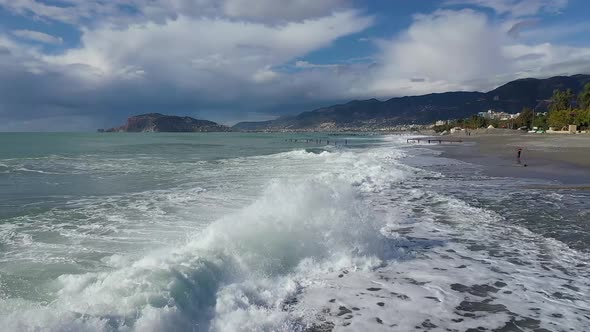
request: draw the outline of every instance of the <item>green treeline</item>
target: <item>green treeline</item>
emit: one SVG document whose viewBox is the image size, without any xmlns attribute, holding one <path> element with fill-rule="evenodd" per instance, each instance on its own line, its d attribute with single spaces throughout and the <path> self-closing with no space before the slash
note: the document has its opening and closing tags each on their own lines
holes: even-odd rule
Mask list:
<svg viewBox="0 0 590 332">
<path fill-rule="evenodd" d="M 504 128 L 515 129 L 521 127 L 547 129 L 552 126 L 555 130 L 567 129 L 570 124 L 577 125 L 579 129 L 590 129 L 590 83 L 587 83 L 581 93 L 576 96 L 571 89 L 563 90 L 554 90 L 548 113 L 534 113 L 532 109 L 525 107 L 517 118 L 508 120 L 487 119 L 478 115 L 474 115 L 466 119 L 461 119 L 453 121 L 441 126 L 435 126 L 434 131 L 441 132 L 456 127 L 476 129 L 477 128 L 485 128 L 491 125 L 497 128 Z"/>
<path fill-rule="evenodd" d="M 555 90 L 552 99 L 552 103 L 549 108 L 549 112 L 547 120 L 547 125 L 557 129 L 561 129 L 571 124 L 577 125 L 580 128 L 586 128 L 590 127 L 590 83 L 587 83 L 582 92 L 576 97 L 572 90 L 570 89 L 564 91 L 560 90 Z"/>
</svg>

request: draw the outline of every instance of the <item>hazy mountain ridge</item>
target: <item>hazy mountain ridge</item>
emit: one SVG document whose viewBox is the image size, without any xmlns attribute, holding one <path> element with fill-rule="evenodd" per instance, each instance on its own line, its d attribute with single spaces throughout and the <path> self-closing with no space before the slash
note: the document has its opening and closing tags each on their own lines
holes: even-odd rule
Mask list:
<svg viewBox="0 0 590 332">
<path fill-rule="evenodd" d="M 343 128 L 384 127 L 413 123 L 420 124 L 428 124 L 441 119 L 451 119 L 464 118 L 489 109 L 501 110 L 510 113 L 516 113 L 521 111 L 523 107 L 535 108 L 540 111 L 546 110 L 548 102 L 552 95 L 554 89 L 571 89 L 576 93 L 580 91 L 586 83 L 590 82 L 590 75 L 579 74 L 571 76 L 558 76 L 545 79 L 526 78 L 512 81 L 486 93 L 480 92 L 456 92 L 436 93 L 418 96 L 397 97 L 384 101 L 373 99 L 352 102 L 322 108 L 292 116 L 282 117 L 275 120 L 256 122 L 242 122 L 237 124 L 232 128 L 240 130 L 339 129 Z"/>
</svg>

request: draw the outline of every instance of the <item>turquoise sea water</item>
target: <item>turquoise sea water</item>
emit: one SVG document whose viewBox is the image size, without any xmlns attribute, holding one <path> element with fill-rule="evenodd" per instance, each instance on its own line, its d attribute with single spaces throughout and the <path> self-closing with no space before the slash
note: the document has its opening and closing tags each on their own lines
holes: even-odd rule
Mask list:
<svg viewBox="0 0 590 332">
<path fill-rule="evenodd" d="M 303 139 L 323 139 L 323 144 L 327 141 L 344 143 L 344 139 L 323 135 L 229 134 L 119 134 L 49 133 L 45 134 L 9 133 L 0 135 L 0 174 L 4 174 L 0 180 L 0 198 L 2 206 L 0 216 L 5 217 L 23 212 L 30 213 L 32 208 L 51 208 L 60 201 L 64 202 L 72 198 L 94 195 L 128 194 L 149 190 L 174 188 L 197 176 L 202 165 L 216 165 L 218 160 L 222 160 L 274 154 L 299 148 L 309 149 L 318 148 L 324 145 L 305 143 Z"/>
<path fill-rule="evenodd" d="M 323 134 L 0 134 L 0 330 L 13 331 L 303 331 L 320 326 L 334 330 L 409 331 L 415 330 L 492 331 L 543 331 L 582 330 L 590 324 L 590 271 L 588 249 L 590 209 L 586 192 L 525 189 L 541 180 L 485 177 L 480 167 L 444 158 L 426 147 L 406 145 L 404 136 L 331 136 Z"/>
</svg>

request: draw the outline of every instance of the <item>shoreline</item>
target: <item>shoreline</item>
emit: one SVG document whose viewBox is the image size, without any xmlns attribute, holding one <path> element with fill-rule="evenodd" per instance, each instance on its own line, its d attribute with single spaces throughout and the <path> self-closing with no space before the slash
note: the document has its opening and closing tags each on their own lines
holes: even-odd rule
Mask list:
<svg viewBox="0 0 590 332">
<path fill-rule="evenodd" d="M 590 190 L 590 136 L 582 135 L 554 136 L 501 131 L 490 133 L 476 133 L 472 136 L 460 135 L 453 135 L 452 138 L 464 140 L 460 145 L 428 146 L 443 152 L 440 156 L 483 166 L 485 174 L 490 176 L 540 179 L 557 182 L 556 186 L 543 186 L 544 189 L 581 190 Z M 518 165 L 517 154 L 518 147 L 522 149 L 521 163 Z"/>
</svg>

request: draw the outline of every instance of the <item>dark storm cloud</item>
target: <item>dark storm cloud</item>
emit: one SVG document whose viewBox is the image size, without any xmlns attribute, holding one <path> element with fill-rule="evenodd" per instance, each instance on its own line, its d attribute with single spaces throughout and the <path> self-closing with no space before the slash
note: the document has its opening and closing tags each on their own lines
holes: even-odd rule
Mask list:
<svg viewBox="0 0 590 332">
<path fill-rule="evenodd" d="M 260 120 L 259 113 L 269 116 L 304 111 L 337 101 L 334 99 L 312 98 L 300 98 L 311 89 L 322 89 L 321 84 L 307 85 L 290 85 L 289 90 L 280 86 L 286 83 L 275 84 L 267 90 L 256 87 L 250 87 L 242 81 L 235 80 L 230 84 L 219 85 L 217 94 L 211 95 L 197 89 L 192 89 L 168 82 L 148 79 L 139 81 L 116 80 L 103 84 L 96 84 L 71 74 L 80 70 L 86 66 L 78 65 L 57 71 L 47 71 L 33 73 L 23 66 L 14 66 L 3 63 L 0 67 L 2 74 L 0 81 L 0 124 L 0 130 L 64 130 L 74 130 L 77 122 L 79 130 L 91 130 L 119 125 L 130 115 L 153 112 L 188 115 L 234 124 L 238 120 Z M 281 99 L 281 106 L 277 108 L 277 99 Z M 7 123 L 12 123 L 13 128 L 7 127 Z M 42 128 L 42 123 L 46 123 L 48 127 Z"/>
<path fill-rule="evenodd" d="M 509 29 L 507 33 L 512 37 L 517 38 L 521 37 L 520 36 L 521 31 L 525 30 L 525 29 L 533 27 L 539 24 L 539 20 L 538 20 L 532 19 L 534 20 L 524 20 L 516 23 Z"/>
<path fill-rule="evenodd" d="M 277 26 L 254 23 L 235 22 L 227 19 L 195 19 L 184 17 L 161 24 L 133 25 L 128 27 L 108 26 L 84 31 L 80 48 L 67 50 L 60 54 L 46 55 L 34 48 L 22 46 L 0 35 L 0 46 L 3 54 L 0 60 L 0 120 L 17 128 L 19 121 L 30 124 L 32 119 L 43 119 L 76 117 L 80 123 L 96 123 L 96 127 L 117 125 L 130 115 L 151 112 L 195 115 L 205 118 L 226 122 L 259 119 L 257 114 L 280 114 L 303 111 L 334 98 L 334 90 L 309 81 L 319 79 L 313 75 L 282 73 L 273 69 L 272 64 L 279 65 L 324 46 L 342 36 L 362 30 L 371 24 L 372 19 L 352 11 L 338 13 L 317 19 Z M 70 129 L 70 125 L 51 121 L 53 130 Z M 308 95 L 323 90 L 324 94 Z"/>
<path fill-rule="evenodd" d="M 514 59 L 518 61 L 525 60 L 538 60 L 543 58 L 547 55 L 546 54 L 540 53 L 528 53 L 530 54 L 525 54 L 517 57 L 517 58 Z"/>
</svg>

